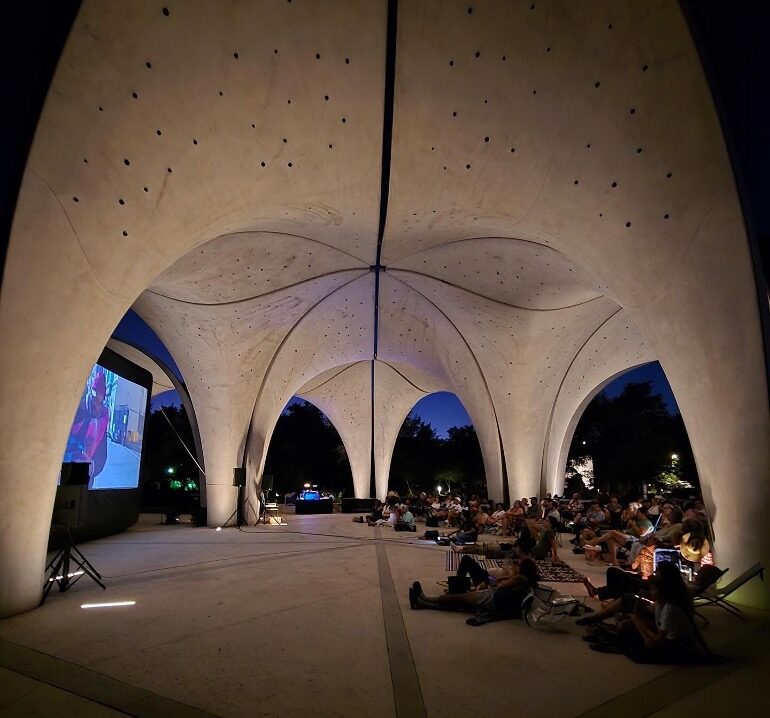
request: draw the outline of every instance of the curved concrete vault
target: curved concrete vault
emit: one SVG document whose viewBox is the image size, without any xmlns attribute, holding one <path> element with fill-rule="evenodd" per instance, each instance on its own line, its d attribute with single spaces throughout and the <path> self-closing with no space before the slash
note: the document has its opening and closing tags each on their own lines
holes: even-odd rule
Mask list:
<svg viewBox="0 0 770 718">
<path fill-rule="evenodd" d="M 736 570 L 770 557 L 770 527 L 758 518 L 770 498 L 770 421 L 756 286 L 741 211 L 720 127 L 694 45 L 678 3 L 473 2 L 425 1 L 402 3 L 390 38 L 386 1 L 266 3 L 83 3 L 54 77 L 26 168 L 9 246 L 0 308 L 2 407 L 0 498 L 10 509 L 0 528 L 0 614 L 32 608 L 38 599 L 55 479 L 71 417 L 86 374 L 125 311 L 132 305 L 170 349 L 185 378 L 197 414 L 206 469 L 209 523 L 218 524 L 233 511 L 232 467 L 248 466 L 247 514 L 253 519 L 265 455 L 276 420 L 291 395 L 303 395 L 324 411 L 338 429 L 350 458 L 356 494 L 384 493 L 397 429 L 418 398 L 439 389 L 456 393 L 478 431 L 491 497 L 518 496 L 558 489 L 567 446 L 583 406 L 604 383 L 626 369 L 657 358 L 666 372 L 686 422 L 715 529 L 718 561 Z M 746 599 L 767 604 L 765 592 Z"/>
</svg>

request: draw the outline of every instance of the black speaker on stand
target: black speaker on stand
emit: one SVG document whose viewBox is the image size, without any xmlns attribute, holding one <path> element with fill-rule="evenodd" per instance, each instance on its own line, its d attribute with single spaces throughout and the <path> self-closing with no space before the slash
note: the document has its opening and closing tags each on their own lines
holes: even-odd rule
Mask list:
<svg viewBox="0 0 770 718">
<path fill-rule="evenodd" d="M 236 523 L 236 528 L 240 529 L 242 522 L 242 507 L 241 502 L 242 490 L 246 484 L 246 472 L 245 467 L 235 467 L 233 470 L 233 485 L 237 488 L 236 503 L 236 507 L 228 519 L 216 530 L 220 530 L 228 525 L 231 520 L 235 517 Z"/>
</svg>

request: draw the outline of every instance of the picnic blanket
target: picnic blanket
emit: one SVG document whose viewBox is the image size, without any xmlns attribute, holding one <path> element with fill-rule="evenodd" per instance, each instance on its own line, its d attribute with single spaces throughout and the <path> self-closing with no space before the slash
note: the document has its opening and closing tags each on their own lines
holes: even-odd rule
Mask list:
<svg viewBox="0 0 770 718">
<path fill-rule="evenodd" d="M 551 558 L 536 561 L 542 582 L 559 582 L 582 583 L 585 577 L 566 564 L 555 563 Z M 486 570 L 502 566 L 502 560 L 474 554 L 463 554 L 449 550 L 446 554 L 446 572 L 456 572 L 458 568 L 463 555 L 468 555 Z"/>
</svg>

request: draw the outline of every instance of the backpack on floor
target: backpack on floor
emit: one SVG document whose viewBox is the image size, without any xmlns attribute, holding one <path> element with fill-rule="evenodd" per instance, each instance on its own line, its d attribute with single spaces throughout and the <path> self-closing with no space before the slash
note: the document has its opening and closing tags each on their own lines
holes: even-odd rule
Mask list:
<svg viewBox="0 0 770 718">
<path fill-rule="evenodd" d="M 581 602 L 569 594 L 562 594 L 558 591 L 546 586 L 538 586 L 530 591 L 521 603 L 522 618 L 528 626 L 548 631 L 557 631 L 562 630 L 559 624 L 578 607 Z"/>
</svg>

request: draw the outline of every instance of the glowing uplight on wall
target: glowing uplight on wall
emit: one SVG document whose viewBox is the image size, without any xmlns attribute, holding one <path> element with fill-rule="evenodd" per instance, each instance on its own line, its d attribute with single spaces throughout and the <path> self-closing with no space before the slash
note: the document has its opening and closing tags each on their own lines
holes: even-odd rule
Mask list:
<svg viewBox="0 0 770 718">
<path fill-rule="evenodd" d="M 130 600 L 132 601 L 120 601 L 112 602 L 94 603 L 90 603 L 82 604 L 81 607 L 83 609 L 102 608 L 111 607 L 119 607 L 132 606 L 136 604 L 136 601 Z"/>
</svg>

